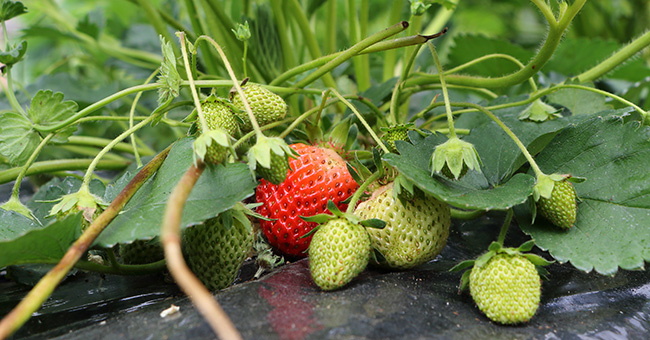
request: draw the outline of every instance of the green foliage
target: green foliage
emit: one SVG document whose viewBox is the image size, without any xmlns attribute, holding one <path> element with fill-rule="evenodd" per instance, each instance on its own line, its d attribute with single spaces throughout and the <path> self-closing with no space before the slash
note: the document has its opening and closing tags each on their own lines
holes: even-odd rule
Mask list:
<svg viewBox="0 0 650 340">
<path fill-rule="evenodd" d="M 2 0 L 2 5 L 0 9 L 0 21 L 7 21 L 13 18 L 21 15 L 27 13 L 27 9 L 21 1 Z"/>
<path fill-rule="evenodd" d="M 650 244 L 647 221 L 650 217 L 650 174 L 647 170 L 650 157 L 650 129 L 641 126 L 636 122 L 625 123 L 622 116 L 595 117 L 565 129 L 555 137 L 537 158 L 540 166 L 546 173 L 566 173 L 587 178 L 586 182 L 574 184 L 580 201 L 575 227 L 565 232 L 552 227 L 548 221 L 539 218 L 531 225 L 531 217 L 523 205 L 517 208 L 517 218 L 522 229 L 533 237 L 539 247 L 546 250 L 560 262 L 569 262 L 577 268 L 586 271 L 594 270 L 605 275 L 613 275 L 619 267 L 625 269 L 642 269 L 645 261 L 650 260 Z"/>
<path fill-rule="evenodd" d="M 169 194 L 173 189 L 182 175 L 193 162 L 193 153 L 191 147 L 193 140 L 189 138 L 178 140 L 166 160 L 155 176 L 148 181 L 126 205 L 123 212 L 112 221 L 109 228 L 99 236 L 96 244 L 105 247 L 138 239 L 148 239 L 159 234 L 162 221 Z M 208 167 L 197 183 L 188 200 L 183 211 L 183 218 L 181 223 L 183 227 L 201 222 L 231 208 L 238 202 L 252 195 L 256 184 L 252 182 L 248 168 L 243 164 L 229 164 L 225 166 Z"/>
</svg>

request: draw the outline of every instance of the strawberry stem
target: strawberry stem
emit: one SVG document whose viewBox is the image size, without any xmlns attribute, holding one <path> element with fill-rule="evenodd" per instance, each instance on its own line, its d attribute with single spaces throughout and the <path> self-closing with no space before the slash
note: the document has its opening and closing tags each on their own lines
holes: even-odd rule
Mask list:
<svg viewBox="0 0 650 340">
<path fill-rule="evenodd" d="M 341 100 L 346 106 L 348 106 L 368 131 L 379 147 L 386 153 L 390 153 L 390 152 L 366 121 L 354 106 L 346 99 L 335 89 L 332 88 L 331 90 L 333 94 Z"/>
<path fill-rule="evenodd" d="M 378 171 L 374 173 L 363 182 L 355 192 L 351 198 L 345 213 L 353 213 L 356 207 L 358 201 L 363 193 L 364 193 L 368 186 L 381 177 L 382 173 Z"/>
<path fill-rule="evenodd" d="M 50 133 L 43 139 L 32 153 L 26 162 L 22 167 L 17 177 L 13 186 L 12 193 L 12 197 L 17 199 L 19 195 L 19 191 L 22 180 L 26 174 L 28 170 L 35 160 L 40 153 L 40 152 L 55 135 L 54 133 Z"/>
<path fill-rule="evenodd" d="M 433 43 L 427 42 L 430 49 L 436 65 L 438 73 L 440 77 L 440 81 L 442 88 L 443 95 L 448 123 L 449 129 L 449 134 L 450 138 L 456 138 L 456 134 L 454 126 L 454 120 L 453 115 L 451 111 L 451 107 L 449 103 L 450 102 L 445 80 L 442 67 L 437 53 Z"/>
<path fill-rule="evenodd" d="M 499 119 L 490 111 L 477 104 L 467 102 L 465 103 L 458 103 L 454 105 L 471 107 L 485 114 L 497 124 L 515 143 L 519 148 L 526 158 L 534 171 L 537 178 L 538 178 L 544 174 L 539 167 L 532 156 L 524 145 L 514 133 Z"/>
<path fill-rule="evenodd" d="M 499 235 L 497 241 L 501 246 L 503 246 L 505 239 L 507 233 L 513 217 L 513 210 L 511 207 L 507 212 L 503 225 L 501 227 Z"/>
<path fill-rule="evenodd" d="M 144 92 L 138 92 L 135 97 L 131 106 L 129 114 L 129 128 L 132 129 L 134 122 L 134 116 L 136 107 L 143 93 Z M 133 149 L 133 153 L 136 159 L 137 164 L 138 168 L 142 167 L 142 163 L 138 149 L 136 143 L 136 137 L 135 133 L 131 135 L 131 144 Z M 161 68 L 157 68 L 145 81 L 144 84 L 149 83 L 159 72 Z"/>
<path fill-rule="evenodd" d="M 188 58 L 186 45 L 185 32 L 177 32 L 177 36 L 180 38 L 181 50 L 183 60 L 190 87 L 190 89 L 194 102 L 195 107 L 197 111 L 201 129 L 205 133 L 208 129 L 207 123 L 202 109 L 199 96 L 195 86 L 191 68 Z"/>
</svg>

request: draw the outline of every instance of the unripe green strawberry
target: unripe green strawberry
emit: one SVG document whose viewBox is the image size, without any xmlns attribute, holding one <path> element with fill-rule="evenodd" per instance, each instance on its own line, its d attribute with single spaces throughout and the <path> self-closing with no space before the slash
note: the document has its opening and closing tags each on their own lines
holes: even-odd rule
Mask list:
<svg viewBox="0 0 650 340">
<path fill-rule="evenodd" d="M 246 258 L 253 245 L 254 235 L 249 223 L 242 223 L 242 219 L 232 218 L 232 224 L 228 229 L 222 222 L 220 216 L 206 220 L 203 224 L 193 226 L 185 229 L 183 237 L 183 249 L 188 266 L 207 288 L 211 290 L 219 290 L 230 286 L 234 281 L 243 262 Z"/>
<path fill-rule="evenodd" d="M 555 225 L 562 228 L 567 229 L 571 228 L 575 224 L 577 208 L 576 197 L 576 193 L 572 183 L 565 179 L 565 180 L 555 182 L 551 194 L 549 198 L 540 197 L 537 203 L 537 208 L 541 214 Z"/>
<path fill-rule="evenodd" d="M 365 227 L 355 224 L 344 218 L 336 218 L 330 220 L 319 228 L 314 235 L 309 246 L 310 273 L 315 283 L 323 290 L 333 290 L 344 286 L 365 269 L 369 260 L 370 252 L 370 240 Z"/>
<path fill-rule="evenodd" d="M 385 134 L 382 138 L 387 141 L 387 146 L 392 153 L 399 153 L 394 142 L 398 140 L 405 141 L 409 141 L 408 132 L 411 128 L 409 125 L 401 124 L 399 125 L 393 126 L 387 129 Z"/>
<path fill-rule="evenodd" d="M 445 165 L 441 171 L 442 174 L 446 177 L 452 180 L 456 180 L 461 178 L 465 176 L 467 174 L 468 170 L 468 169 L 467 165 L 463 163 L 463 167 L 457 179 L 453 174 L 449 168 L 447 164 L 445 164 Z"/>
<path fill-rule="evenodd" d="M 156 262 L 164 259 L 164 251 L 162 246 L 157 238 L 150 240 L 136 240 L 129 244 L 121 244 L 119 247 L 119 253 L 123 263 L 128 264 L 146 264 Z"/>
<path fill-rule="evenodd" d="M 287 104 L 281 97 L 270 91 L 256 84 L 250 84 L 242 88 L 245 96 L 249 104 L 255 118 L 260 126 L 266 125 L 273 122 L 281 120 L 286 116 L 288 108 Z M 238 92 L 233 92 L 231 96 L 232 104 L 242 112 L 235 113 L 240 117 L 243 122 L 241 128 L 243 132 L 247 132 L 252 131 L 252 124 L 245 109 L 242 99 Z"/>
<path fill-rule="evenodd" d="M 371 236 L 372 246 L 381 253 L 386 262 L 381 264 L 390 268 L 401 269 L 411 268 L 431 260 L 441 252 L 447 241 L 451 220 L 449 206 L 445 203 L 428 196 L 422 197 L 414 195 L 411 200 L 402 201 L 394 198 L 393 189 L 395 184 L 391 183 L 376 190 L 370 199 L 359 204 L 354 213 L 362 219 L 381 219 L 387 223 L 383 229 L 368 228 L 368 232 Z"/>
<path fill-rule="evenodd" d="M 212 130 L 217 129 L 221 129 L 234 138 L 239 132 L 239 127 L 237 123 L 237 119 L 226 101 L 213 95 L 209 97 L 201 104 L 208 129 Z M 213 141 L 208 149 L 205 158 L 206 163 L 213 164 L 219 164 L 223 162 L 227 155 L 228 148 Z"/>
<path fill-rule="evenodd" d="M 529 321 L 534 315 L 539 305 L 541 293 L 541 282 L 540 277 L 533 263 L 522 255 L 511 255 L 503 253 L 493 256 L 483 267 L 473 266 L 469 278 L 470 292 L 479 309 L 491 320 L 503 324 L 515 324 Z"/>
<path fill-rule="evenodd" d="M 287 173 L 289 169 L 289 162 L 287 154 L 281 156 L 271 151 L 271 164 L 270 168 L 266 168 L 262 166 L 258 165 L 256 169 L 257 174 L 269 182 L 278 185 L 282 183 L 286 179 Z"/>
</svg>

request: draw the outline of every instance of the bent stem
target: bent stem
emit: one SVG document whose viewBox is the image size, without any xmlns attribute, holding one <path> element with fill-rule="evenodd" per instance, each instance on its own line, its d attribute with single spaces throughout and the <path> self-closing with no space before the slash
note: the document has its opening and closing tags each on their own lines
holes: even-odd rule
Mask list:
<svg viewBox="0 0 650 340">
<path fill-rule="evenodd" d="M 54 136 L 54 133 L 50 133 L 43 139 L 32 153 L 29 158 L 26 162 L 22 167 L 15 181 L 14 185 L 12 189 L 12 193 L 11 198 L 14 199 L 18 199 L 19 195 L 20 187 L 22 180 L 33 163 L 41 151 Z"/>
<path fill-rule="evenodd" d="M 435 48 L 433 44 L 429 42 L 428 45 L 430 49 L 440 77 L 440 81 L 442 88 L 443 96 L 447 117 L 449 129 L 449 134 L 450 138 L 457 138 L 454 126 L 454 120 L 449 103 L 450 102 L 445 80 L 445 78 L 439 58 Z"/>
<path fill-rule="evenodd" d="M 135 97 L 129 112 L 129 128 L 131 129 L 133 128 L 134 120 L 135 110 L 143 92 L 138 92 Z M 133 153 L 136 159 L 137 164 L 138 168 L 142 166 L 142 163 L 136 142 L 136 137 L 135 133 L 131 135 L 131 144 L 133 149 Z M 160 68 L 158 68 L 145 80 L 144 84 L 148 84 L 159 72 Z"/>
<path fill-rule="evenodd" d="M 5 339 L 17 330 L 30 318 L 33 313 L 39 309 L 66 275 L 110 222 L 114 219 L 127 203 L 140 188 L 160 167 L 170 151 L 172 144 L 153 159 L 132 179 L 113 201 L 91 224 L 67 251 L 59 263 L 46 274 L 32 289 L 15 308 L 0 321 L 0 339 Z"/>
<path fill-rule="evenodd" d="M 150 122 L 162 113 L 158 112 L 160 113 L 153 114 L 146 119 L 140 122 L 131 128 L 125 131 L 114 139 L 101 150 L 93 160 L 89 166 L 86 172 L 80 189 L 84 188 L 88 189 L 94 170 L 98 163 L 104 155 L 110 151 L 113 147 L 119 143 L 124 139 Z"/>
<path fill-rule="evenodd" d="M 205 169 L 205 163 L 199 161 L 197 165 L 192 165 L 183 176 L 170 195 L 166 207 L 161 233 L 161 240 L 163 244 L 168 269 L 182 290 L 186 293 L 220 339 L 241 339 L 241 336 L 217 301 L 208 290 L 192 272 L 184 261 L 181 249 L 180 226 L 183 209 L 192 189 Z"/>
<path fill-rule="evenodd" d="M 334 89 L 330 89 L 333 94 L 341 101 L 350 108 L 350 109 L 356 116 L 361 122 L 370 134 L 380 148 L 386 153 L 390 153 L 390 152 L 366 121 L 354 106 L 337 91 Z"/>
<path fill-rule="evenodd" d="M 381 177 L 381 172 L 377 171 L 365 180 L 355 192 L 351 198 L 345 213 L 353 213 L 358 201 L 362 195 L 368 187 L 368 186 Z"/>
<path fill-rule="evenodd" d="M 466 102 L 468 103 L 450 103 L 450 105 L 459 106 L 464 106 L 471 107 L 485 114 L 497 124 L 515 143 L 519 148 L 531 166 L 537 178 L 538 178 L 544 174 L 539 167 L 532 156 L 524 145 L 514 133 L 499 119 L 490 111 L 477 104 Z"/>
</svg>

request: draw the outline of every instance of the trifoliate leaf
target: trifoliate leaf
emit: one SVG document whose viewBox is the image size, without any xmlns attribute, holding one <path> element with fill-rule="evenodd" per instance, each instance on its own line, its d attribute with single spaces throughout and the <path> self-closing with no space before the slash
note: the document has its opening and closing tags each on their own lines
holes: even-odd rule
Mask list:
<svg viewBox="0 0 650 340">
<path fill-rule="evenodd" d="M 13 18 L 28 12 L 26 7 L 24 6 L 22 2 L 18 1 L 9 1 L 5 0 L 2 4 L 0 11 L 0 21 L 7 21 Z"/>
</svg>

